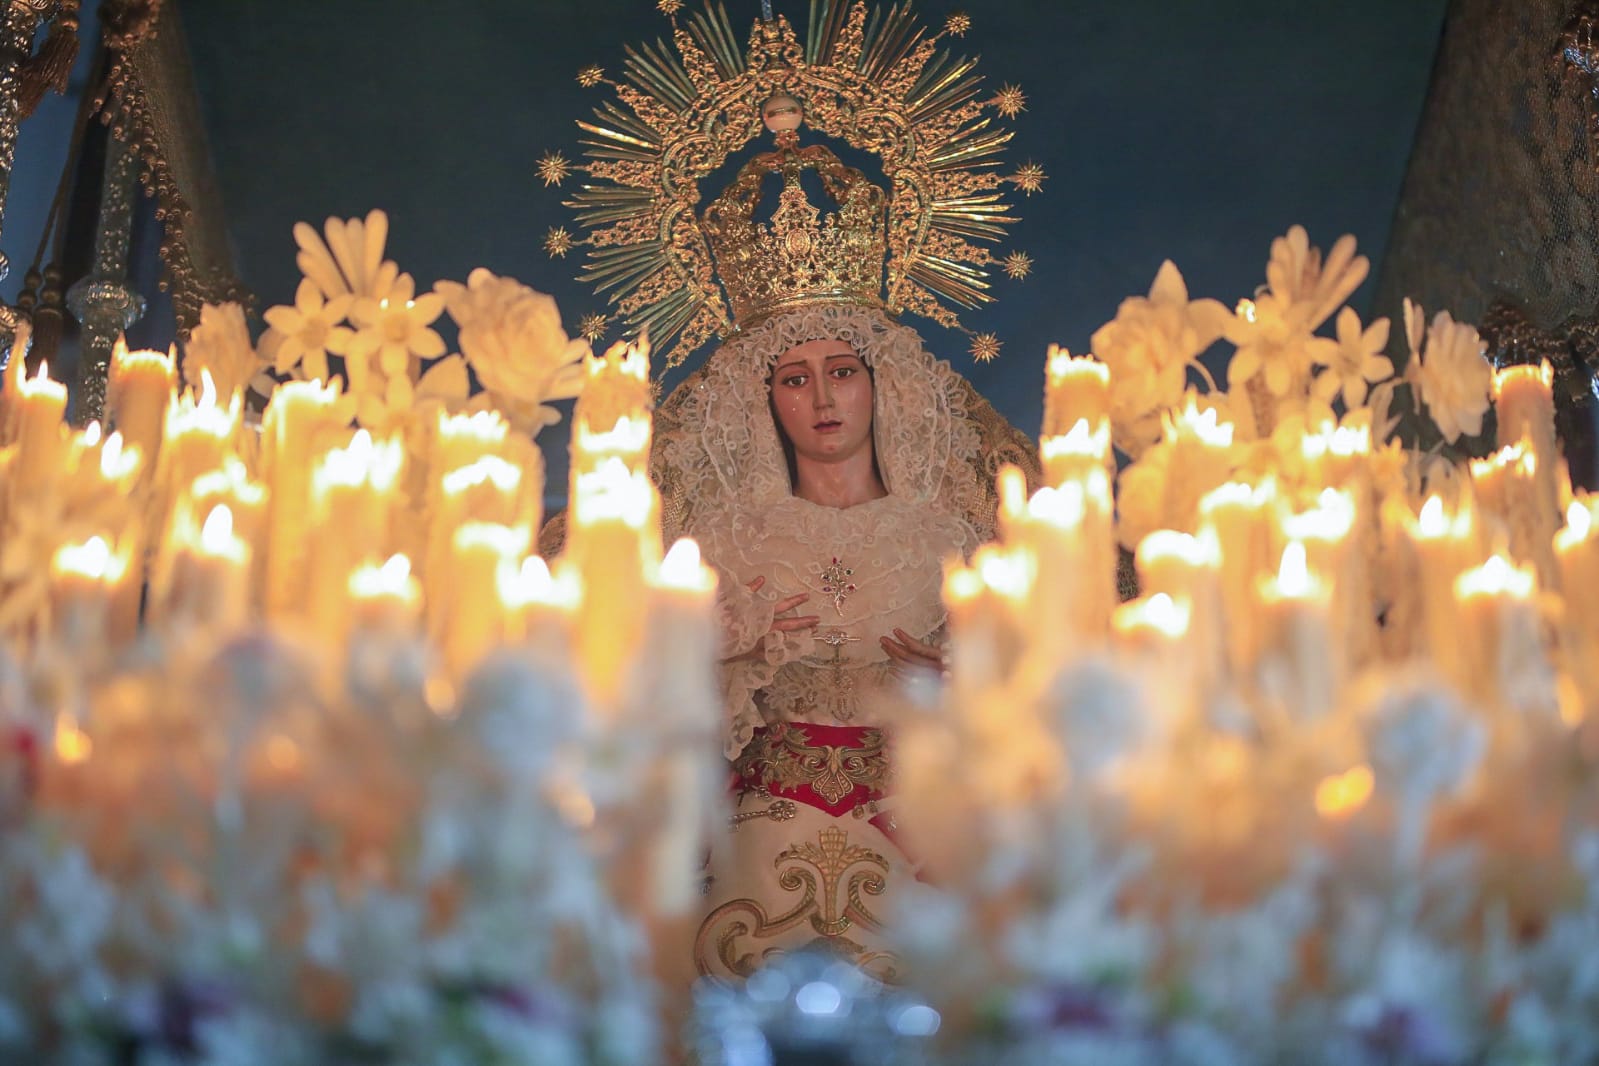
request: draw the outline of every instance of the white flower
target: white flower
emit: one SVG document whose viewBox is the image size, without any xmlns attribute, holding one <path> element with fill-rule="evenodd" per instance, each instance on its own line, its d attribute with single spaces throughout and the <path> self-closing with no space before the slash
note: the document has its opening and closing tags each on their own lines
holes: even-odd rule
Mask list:
<svg viewBox="0 0 1599 1066">
<path fill-rule="evenodd" d="M 1238 347 L 1228 366 L 1228 385 L 1236 391 L 1258 376 L 1271 396 L 1282 398 L 1299 391 L 1313 363 L 1330 361 L 1331 341 L 1313 336 L 1307 317 L 1273 293 L 1265 293 L 1253 301 L 1244 301 L 1228 323 L 1225 337 Z"/>
<path fill-rule="evenodd" d="M 1492 369 L 1484 354 L 1484 345 L 1476 329 L 1467 323 L 1456 323 L 1446 310 L 1435 316 L 1427 333 L 1423 352 L 1407 366 L 1407 377 L 1416 388 L 1429 413 L 1445 439 L 1452 443 L 1463 435 L 1474 436 L 1481 432 L 1483 418 L 1490 404 Z"/>
<path fill-rule="evenodd" d="M 1116 318 L 1096 331 L 1091 341 L 1094 354 L 1111 368 L 1112 420 L 1117 446 L 1135 456 L 1161 436 L 1160 411 L 1180 403 L 1186 386 L 1189 364 L 1222 335 L 1230 315 L 1220 302 L 1210 299 L 1191 300 L 1179 269 L 1169 260 L 1162 264 L 1147 297 L 1129 297 L 1120 305 Z"/>
<path fill-rule="evenodd" d="M 350 342 L 345 364 L 350 392 L 357 398 L 357 417 L 363 426 L 382 428 L 396 417 L 409 412 L 419 398 L 450 403 L 464 399 L 469 389 L 464 363 L 458 355 L 439 360 L 446 350 L 442 339 L 431 325 L 443 311 L 443 299 L 434 292 L 414 297 L 414 281 L 407 273 L 398 276 L 385 299 L 356 298 L 349 313 L 360 329 Z M 422 359 L 438 359 L 424 374 L 420 369 Z"/>
<path fill-rule="evenodd" d="M 481 268 L 470 274 L 466 285 L 442 281 L 434 287 L 460 328 L 461 351 L 493 401 L 519 428 L 535 431 L 560 419 L 548 401 L 576 397 L 583 384 L 582 361 L 590 349 L 586 340 L 566 336 L 554 298 Z"/>
<path fill-rule="evenodd" d="M 202 371 L 208 370 L 223 403 L 236 392 L 249 386 L 262 365 L 251 339 L 242 307 L 233 301 L 221 305 L 207 304 L 202 307 L 200 321 L 185 344 L 181 368 L 185 382 L 198 389 L 201 385 Z"/>
<path fill-rule="evenodd" d="M 399 272 L 396 264 L 382 257 L 389 227 L 385 212 L 374 210 L 364 220 L 328 218 L 325 224 L 326 243 L 313 227 L 303 222 L 296 224 L 293 233 L 300 250 L 296 260 L 302 273 L 329 298 L 346 295 L 377 301 L 387 298 Z"/>
<path fill-rule="evenodd" d="M 1309 332 L 1314 332 L 1347 300 L 1365 279 L 1369 271 L 1369 260 L 1355 254 L 1356 242 L 1352 235 L 1345 235 L 1335 242 L 1324 263 L 1319 249 L 1310 246 L 1306 229 L 1295 224 L 1286 235 L 1273 240 L 1267 274 L 1269 292 L 1291 310 L 1295 319 Z"/>
<path fill-rule="evenodd" d="M 1369 386 L 1393 376 L 1394 369 L 1391 361 L 1381 353 L 1388 343 L 1390 328 L 1387 318 L 1379 318 L 1363 331 L 1357 314 L 1352 308 L 1346 307 L 1339 312 L 1336 322 L 1337 345 L 1325 350 L 1328 357 L 1327 369 L 1316 378 L 1313 391 L 1318 398 L 1329 403 L 1341 393 L 1346 407 L 1350 409 L 1361 407 L 1367 398 Z"/>
<path fill-rule="evenodd" d="M 347 293 L 325 300 L 317 284 L 309 279 L 303 279 L 297 290 L 294 304 L 274 306 L 265 312 L 264 317 L 269 327 L 261 341 L 262 352 L 272 360 L 274 369 L 281 374 L 291 373 L 298 365 L 302 379 L 328 381 L 330 377 L 328 358 L 329 353 L 342 355 L 349 351 L 355 333 L 343 323 L 355 298 Z"/>
</svg>

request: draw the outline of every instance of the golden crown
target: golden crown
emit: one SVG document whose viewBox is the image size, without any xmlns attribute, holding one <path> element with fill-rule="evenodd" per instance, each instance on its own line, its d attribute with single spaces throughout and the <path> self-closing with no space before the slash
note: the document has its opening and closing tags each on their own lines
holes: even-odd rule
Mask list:
<svg viewBox="0 0 1599 1066">
<path fill-rule="evenodd" d="M 1041 187 L 1044 172 L 1031 162 L 1006 175 L 997 164 L 1013 133 L 1000 122 L 1025 110 L 1025 95 L 1011 84 L 985 97 L 974 59 L 954 56 L 939 44 L 969 30 L 969 16 L 951 15 L 940 33 L 927 33 L 907 3 L 875 12 L 865 0 L 812 0 L 805 42 L 782 15 L 758 17 L 743 48 L 721 3 L 687 14 L 682 0 L 656 0 L 672 24 L 671 39 L 628 49 L 622 77 L 612 81 L 598 65 L 579 71 L 580 84 L 615 90 L 590 121 L 580 121 L 587 159 L 577 167 L 555 151 L 545 155 L 538 172 L 547 185 L 559 185 L 576 169 L 587 178 L 567 201 L 586 237 L 554 227 L 544 244 L 555 257 L 587 245 L 587 265 L 578 277 L 596 286 L 631 333 L 646 331 L 671 367 L 712 337 L 782 309 L 823 300 L 878 305 L 893 313 L 910 312 L 959 330 L 957 311 L 991 302 L 989 267 L 1000 264 L 1013 279 L 1027 275 L 1032 259 L 1019 250 L 1001 259 L 990 249 L 1016 220 L 1005 185 L 1029 194 Z M 779 136 L 779 147 L 747 164 L 701 218 L 701 184 L 762 133 L 763 118 Z M 798 147 L 800 113 L 814 131 L 877 157 L 887 194 L 820 146 Z M 817 173 L 838 209 L 827 218 L 806 199 L 798 181 L 807 170 Z M 784 176 L 777 212 L 768 222 L 754 221 L 762 183 L 773 172 Z M 580 328 L 593 341 L 602 335 L 614 316 L 590 315 Z M 999 348 L 991 333 L 974 336 L 973 355 L 990 359 Z"/>
<path fill-rule="evenodd" d="M 818 302 L 881 307 L 887 252 L 885 193 L 823 146 L 797 147 L 792 133 L 780 134 L 779 150 L 758 156 L 744 166 L 731 186 L 708 207 L 701 223 L 709 239 L 717 273 L 726 291 L 735 327 L 747 327 L 781 311 Z M 816 172 L 837 210 L 827 218 L 810 200 L 800 181 L 805 171 Z M 755 220 L 766 178 L 776 173 L 783 180 L 778 205 L 767 224 Z"/>
</svg>

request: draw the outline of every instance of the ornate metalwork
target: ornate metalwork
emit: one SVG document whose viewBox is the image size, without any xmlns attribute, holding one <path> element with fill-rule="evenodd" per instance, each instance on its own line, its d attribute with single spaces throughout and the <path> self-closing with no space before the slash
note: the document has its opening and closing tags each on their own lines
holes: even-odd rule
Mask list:
<svg viewBox="0 0 1599 1066">
<path fill-rule="evenodd" d="M 983 97 L 975 59 L 953 57 L 939 42 L 966 29 L 956 21 L 929 35 L 906 5 L 872 12 L 865 0 L 813 0 L 805 43 L 783 16 L 757 20 L 743 49 L 721 5 L 672 20 L 671 46 L 662 41 L 628 50 L 621 81 L 608 80 L 599 67 L 586 67 L 580 81 L 609 84 L 615 95 L 583 122 L 587 180 L 567 202 L 588 232 L 588 265 L 580 277 L 607 294 L 632 332 L 646 330 L 671 367 L 715 334 L 727 334 L 737 318 L 717 284 L 708 237 L 697 216 L 702 183 L 762 132 L 762 104 L 788 94 L 799 100 L 809 127 L 878 157 L 887 181 L 887 284 L 882 303 L 893 313 L 910 312 L 958 329 L 956 311 L 990 302 L 988 267 L 1000 261 L 987 246 L 1001 239 L 1015 220 L 1005 185 L 1037 187 L 1042 172 L 1004 176 L 996 166 L 1013 133 L 999 121 L 1015 109 L 1016 93 Z"/>
<path fill-rule="evenodd" d="M 44 19 L 56 7 L 55 0 L 7 0 L 0 16 L 0 220 L 2 220 L 15 160 L 16 141 L 22 116 L 22 67 L 31 54 L 34 36 Z M 0 280 L 9 275 L 9 259 L 0 251 Z"/>
<path fill-rule="evenodd" d="M 145 313 L 146 301 L 126 281 L 136 179 L 137 159 L 118 139 L 108 138 L 92 272 L 69 288 L 65 302 L 82 326 L 75 419 L 80 425 L 104 419 L 106 388 L 112 350 L 119 336 Z"/>
</svg>

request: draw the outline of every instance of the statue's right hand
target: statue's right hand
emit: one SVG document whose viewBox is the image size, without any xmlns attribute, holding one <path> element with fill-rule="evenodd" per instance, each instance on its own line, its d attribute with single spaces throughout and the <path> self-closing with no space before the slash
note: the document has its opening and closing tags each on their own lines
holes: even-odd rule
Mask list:
<svg viewBox="0 0 1599 1066">
<path fill-rule="evenodd" d="M 775 633 L 802 631 L 815 628 L 819 622 L 819 616 L 804 616 L 782 617 L 809 599 L 809 593 L 799 593 L 777 602 L 773 609 L 774 619 L 765 637 Z M 748 652 L 730 658 L 723 661 L 732 662 L 760 659 L 764 652 L 765 636 Z M 762 576 L 754 579 L 745 586 L 753 593 L 765 585 L 766 579 Z"/>
</svg>

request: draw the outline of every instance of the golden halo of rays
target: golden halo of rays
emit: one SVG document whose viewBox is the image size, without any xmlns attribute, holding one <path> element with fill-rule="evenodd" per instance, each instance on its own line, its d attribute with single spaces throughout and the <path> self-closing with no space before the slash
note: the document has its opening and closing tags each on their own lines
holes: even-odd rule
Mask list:
<svg viewBox="0 0 1599 1066">
<path fill-rule="evenodd" d="M 1004 261 L 1005 274 L 1014 280 L 1023 280 L 1029 276 L 1033 267 L 1033 259 L 1028 253 L 1020 251 L 1014 251 L 1007 256 Z"/>
<path fill-rule="evenodd" d="M 541 158 L 538 165 L 538 174 L 546 187 L 559 186 L 570 174 L 572 169 L 571 164 L 560 152 L 551 151 L 544 154 Z"/>
<path fill-rule="evenodd" d="M 587 234 L 588 254 L 579 278 L 608 298 L 616 321 L 631 335 L 647 328 L 666 369 L 733 325 L 698 218 L 705 200 L 721 191 L 700 186 L 738 151 L 766 135 L 759 107 L 779 90 L 804 100 L 809 131 L 843 141 L 879 159 L 890 198 L 886 308 L 959 329 L 958 313 L 992 302 L 993 251 L 1016 221 L 1012 199 L 1018 176 L 1006 176 L 1002 159 L 1013 136 L 998 98 L 984 89 L 976 60 L 950 52 L 942 42 L 971 28 L 968 15 L 952 15 L 935 34 L 904 4 L 874 6 L 869 0 L 813 0 L 803 35 L 783 16 L 737 31 L 724 3 L 679 9 L 663 37 L 627 48 L 618 76 L 608 80 L 598 65 L 583 68 L 578 78 L 586 87 L 605 83 L 612 90 L 587 119 L 578 120 L 586 180 L 565 202 Z"/>
</svg>

